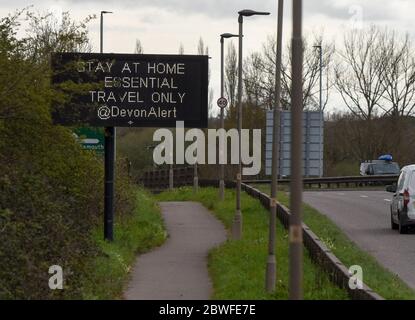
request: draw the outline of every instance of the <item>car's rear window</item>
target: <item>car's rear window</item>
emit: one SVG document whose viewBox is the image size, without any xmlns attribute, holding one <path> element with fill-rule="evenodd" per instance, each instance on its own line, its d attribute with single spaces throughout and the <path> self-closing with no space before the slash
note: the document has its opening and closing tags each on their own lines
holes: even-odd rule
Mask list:
<svg viewBox="0 0 415 320">
<path fill-rule="evenodd" d="M 405 171 L 402 171 L 398 180 L 397 191 L 401 191 L 403 189 L 405 181 L 406 174 Z"/>
<path fill-rule="evenodd" d="M 375 175 L 390 174 L 399 174 L 400 169 L 397 163 L 384 163 L 382 164 L 374 164 L 372 165 L 373 171 Z"/>
<path fill-rule="evenodd" d="M 411 171 L 409 182 L 409 187 L 411 191 L 412 194 L 415 190 L 415 171 Z"/>
</svg>

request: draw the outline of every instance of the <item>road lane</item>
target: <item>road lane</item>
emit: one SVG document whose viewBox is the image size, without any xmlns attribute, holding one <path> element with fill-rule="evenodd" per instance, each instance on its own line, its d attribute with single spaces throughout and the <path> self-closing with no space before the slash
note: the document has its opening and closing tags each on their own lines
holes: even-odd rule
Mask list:
<svg viewBox="0 0 415 320">
<path fill-rule="evenodd" d="M 303 196 L 305 202 L 327 216 L 346 233 L 346 235 L 358 245 L 362 249 L 368 252 L 372 255 L 384 266 L 391 271 L 396 274 L 410 286 L 415 289 L 415 234 L 400 235 L 396 230 L 392 230 L 390 226 L 390 205 L 391 193 L 380 191 L 326 191 L 322 192 L 306 191 Z"/>
</svg>

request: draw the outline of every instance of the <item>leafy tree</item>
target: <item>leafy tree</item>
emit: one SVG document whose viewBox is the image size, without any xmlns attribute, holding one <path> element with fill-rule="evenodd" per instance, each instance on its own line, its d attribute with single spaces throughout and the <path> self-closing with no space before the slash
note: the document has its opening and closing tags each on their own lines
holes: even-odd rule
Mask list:
<svg viewBox="0 0 415 320">
<path fill-rule="evenodd" d="M 0 299 L 30 299 L 83 298 L 82 284 L 90 271 L 89 260 L 99 253 L 90 233 L 101 219 L 103 192 L 103 170 L 102 161 L 89 152 L 82 149 L 69 129 L 51 124 L 50 106 L 55 94 L 50 85 L 50 69 L 49 58 L 52 51 L 86 50 L 88 43 L 86 24 L 73 22 L 65 13 L 61 24 L 55 24 L 52 16 L 38 16 L 26 11 L 22 11 L 0 20 L 0 231 Z M 116 205 L 118 212 L 128 212 L 131 208 L 130 189 L 127 180 L 123 178 L 123 169 L 119 166 Z M 64 290 L 50 290 L 48 286 L 48 268 L 56 264 L 62 266 L 64 273 Z M 24 12 L 31 27 L 24 38 L 18 39 L 19 20 Z"/>
</svg>

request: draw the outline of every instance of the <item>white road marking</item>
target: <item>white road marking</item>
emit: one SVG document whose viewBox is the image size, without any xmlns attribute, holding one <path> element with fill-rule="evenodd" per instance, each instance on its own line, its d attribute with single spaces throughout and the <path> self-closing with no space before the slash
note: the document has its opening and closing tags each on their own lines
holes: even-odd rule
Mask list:
<svg viewBox="0 0 415 320">
<path fill-rule="evenodd" d="M 384 201 L 391 202 L 391 200 L 389 199 L 384 199 Z"/>
<path fill-rule="evenodd" d="M 368 198 L 368 196 L 366 195 L 360 195 L 361 198 Z"/>
</svg>

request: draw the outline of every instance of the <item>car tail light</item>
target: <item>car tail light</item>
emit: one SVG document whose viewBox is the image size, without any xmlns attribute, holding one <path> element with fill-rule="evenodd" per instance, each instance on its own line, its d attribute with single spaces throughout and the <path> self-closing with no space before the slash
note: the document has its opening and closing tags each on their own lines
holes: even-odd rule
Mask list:
<svg viewBox="0 0 415 320">
<path fill-rule="evenodd" d="M 406 208 L 410 200 L 410 198 L 409 193 L 407 189 L 405 189 L 403 195 L 403 204 L 405 208 Z"/>
</svg>

